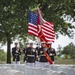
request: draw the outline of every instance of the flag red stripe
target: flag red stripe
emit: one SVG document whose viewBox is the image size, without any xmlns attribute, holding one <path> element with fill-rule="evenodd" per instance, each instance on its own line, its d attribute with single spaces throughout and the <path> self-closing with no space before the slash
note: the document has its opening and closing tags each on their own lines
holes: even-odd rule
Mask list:
<svg viewBox="0 0 75 75">
<path fill-rule="evenodd" d="M 46 36 L 47 43 L 49 41 L 50 42 L 52 40 L 53 42 L 54 38 L 50 38 L 52 39 L 48 38 Z"/>
<path fill-rule="evenodd" d="M 37 28 L 37 26 L 33 24 L 29 23 L 28 26 L 29 28 L 29 26 L 35 28 Z"/>
<path fill-rule="evenodd" d="M 46 40 L 50 42 L 52 40 L 53 42 L 54 38 L 52 39 L 50 39 L 46 38 Z"/>
<path fill-rule="evenodd" d="M 54 35 L 54 31 L 46 28 L 47 27 L 42 27 L 42 29 L 44 32 L 53 33 Z"/>
<path fill-rule="evenodd" d="M 33 32 L 34 31 L 29 30 L 28 33 L 29 34 L 33 35 L 37 37 L 39 35 Z"/>
<path fill-rule="evenodd" d="M 54 37 L 55 35 L 51 33 L 44 32 L 44 35 L 50 37 Z"/>
<path fill-rule="evenodd" d="M 27 28 L 31 30 L 32 30 L 36 32 L 37 32 L 37 28 L 29 27 Z"/>
<path fill-rule="evenodd" d="M 48 36 L 50 37 L 46 36 L 46 38 L 50 39 L 54 39 L 54 37 Z"/>
<path fill-rule="evenodd" d="M 38 34 L 32 30 L 28 30 L 28 34 L 32 34 L 33 35 L 38 36 Z"/>
<path fill-rule="evenodd" d="M 46 24 L 52 26 L 50 27 L 54 28 L 54 26 L 52 22 L 45 22 Z"/>
<path fill-rule="evenodd" d="M 42 26 L 50 29 L 51 30 L 55 29 L 49 25 L 44 23 Z"/>
<path fill-rule="evenodd" d="M 35 33 L 36 33 L 38 32 L 34 29 L 28 28 L 28 33 L 30 30 L 33 31 Z"/>
<path fill-rule="evenodd" d="M 44 35 L 54 36 L 54 34 L 49 32 L 45 30 L 43 30 Z"/>
</svg>

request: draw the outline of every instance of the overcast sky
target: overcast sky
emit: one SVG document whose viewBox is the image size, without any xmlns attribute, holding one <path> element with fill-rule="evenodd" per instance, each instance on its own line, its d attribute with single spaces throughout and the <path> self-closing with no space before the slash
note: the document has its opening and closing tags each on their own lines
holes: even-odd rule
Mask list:
<svg viewBox="0 0 75 75">
<path fill-rule="evenodd" d="M 70 43 L 72 42 L 75 46 L 75 35 L 74 36 L 73 40 L 72 38 L 71 40 L 68 36 L 64 36 L 60 35 L 58 39 L 56 39 L 52 46 L 53 47 L 57 50 L 58 46 L 59 45 L 63 47 L 64 47 Z"/>
<path fill-rule="evenodd" d="M 59 45 L 63 47 L 64 47 L 70 43 L 72 42 L 75 46 L 75 29 L 73 29 L 74 31 L 74 35 L 73 39 L 71 39 L 67 36 L 58 35 L 60 36 L 59 37 L 58 39 L 55 39 L 55 41 L 52 46 L 57 50 L 58 46 Z M 75 26 L 75 22 L 73 22 L 72 25 Z"/>
</svg>

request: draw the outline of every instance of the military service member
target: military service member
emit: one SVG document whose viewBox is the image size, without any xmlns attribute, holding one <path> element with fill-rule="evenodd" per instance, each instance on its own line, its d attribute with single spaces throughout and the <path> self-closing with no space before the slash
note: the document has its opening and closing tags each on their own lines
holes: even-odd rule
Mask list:
<svg viewBox="0 0 75 75">
<path fill-rule="evenodd" d="M 54 64 L 54 56 L 56 56 L 56 53 L 54 48 L 52 48 L 52 43 L 50 43 L 50 45 L 48 49 L 47 48 L 47 52 L 51 59 L 53 64 Z"/>
<path fill-rule="evenodd" d="M 14 64 L 20 64 L 20 59 L 21 51 L 19 47 L 18 48 L 18 43 L 15 43 L 15 47 L 12 48 L 13 61 Z"/>
<path fill-rule="evenodd" d="M 26 47 L 24 49 L 23 47 L 24 58 L 23 62 L 26 62 L 26 54 L 27 56 L 26 52 L 29 48 L 29 43 L 26 43 Z"/>
<path fill-rule="evenodd" d="M 26 61 L 28 66 L 32 66 L 32 68 L 35 64 L 36 56 L 36 51 L 33 47 L 33 43 L 30 43 L 30 47 L 27 49 L 26 50 Z"/>
<path fill-rule="evenodd" d="M 44 56 L 44 51 L 48 50 L 46 49 L 46 45 L 43 41 L 43 43 L 41 43 L 41 48 L 39 48 L 38 53 L 39 59 L 39 63 L 41 67 L 42 67 L 46 66 L 44 65 L 48 63 L 45 55 Z"/>
</svg>

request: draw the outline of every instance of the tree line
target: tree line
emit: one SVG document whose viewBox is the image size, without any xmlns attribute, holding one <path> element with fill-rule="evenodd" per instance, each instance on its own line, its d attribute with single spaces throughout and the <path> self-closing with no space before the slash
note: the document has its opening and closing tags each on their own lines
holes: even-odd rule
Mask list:
<svg viewBox="0 0 75 75">
<path fill-rule="evenodd" d="M 74 62 L 75 60 L 75 46 L 72 42 L 70 43 L 66 46 L 62 48 L 59 44 L 58 49 L 57 53 L 59 54 L 57 54 L 60 59 L 61 55 L 65 55 L 64 56 L 63 58 L 68 59 L 68 58 L 73 59 Z"/>
</svg>

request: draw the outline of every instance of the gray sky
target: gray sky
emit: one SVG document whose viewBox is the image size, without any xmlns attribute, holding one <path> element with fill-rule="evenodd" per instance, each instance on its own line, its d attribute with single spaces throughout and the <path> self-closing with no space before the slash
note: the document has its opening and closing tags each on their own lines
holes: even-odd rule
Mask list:
<svg viewBox="0 0 75 75">
<path fill-rule="evenodd" d="M 71 40 L 68 36 L 64 36 L 60 35 L 58 39 L 56 39 L 52 46 L 53 47 L 57 50 L 58 46 L 59 45 L 63 47 L 64 47 L 70 43 L 72 42 L 75 46 L 75 35 L 74 36 L 73 40 L 72 38 Z"/>
</svg>

